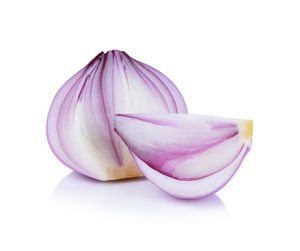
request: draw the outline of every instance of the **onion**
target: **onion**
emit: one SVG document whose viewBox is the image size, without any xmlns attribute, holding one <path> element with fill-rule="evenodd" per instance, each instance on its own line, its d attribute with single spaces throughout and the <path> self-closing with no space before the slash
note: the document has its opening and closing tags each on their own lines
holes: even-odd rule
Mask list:
<svg viewBox="0 0 300 251">
<path fill-rule="evenodd" d="M 115 113 L 186 113 L 187 109 L 183 97 L 173 83 L 164 75 L 155 69 L 130 57 L 124 52 L 114 50 L 106 53 L 100 53 L 85 67 L 77 73 L 65 83 L 55 96 L 49 111 L 47 122 L 47 136 L 50 147 L 57 158 L 67 166 L 80 173 L 101 180 L 112 180 L 140 176 L 142 175 L 126 146 L 113 129 L 113 121 Z"/>
<path fill-rule="evenodd" d="M 117 114 L 114 123 L 116 133 L 121 137 L 131 152 L 138 166 L 145 176 L 153 183 L 166 192 L 176 197 L 189 199 L 204 197 L 217 191 L 223 187 L 233 176 L 251 147 L 253 122 L 250 120 L 244 120 L 207 116 L 184 114 Z"/>
</svg>

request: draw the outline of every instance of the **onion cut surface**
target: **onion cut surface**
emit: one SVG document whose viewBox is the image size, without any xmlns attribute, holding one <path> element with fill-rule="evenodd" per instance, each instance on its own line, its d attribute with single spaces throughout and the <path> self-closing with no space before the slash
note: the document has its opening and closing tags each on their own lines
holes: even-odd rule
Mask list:
<svg viewBox="0 0 300 251">
<path fill-rule="evenodd" d="M 61 88 L 55 96 L 49 111 L 47 122 L 47 136 L 50 147 L 57 158 L 67 166 L 80 173 L 101 180 L 113 180 L 141 176 L 142 175 L 125 144 L 114 131 L 113 121 L 115 113 L 186 113 L 187 110 L 184 99 L 174 84 L 164 75 L 157 70 L 128 56 L 125 52 L 115 50 L 104 53 L 100 53 L 85 67 L 68 80 Z"/>
<path fill-rule="evenodd" d="M 245 120 L 207 116 L 184 114 L 117 114 L 114 121 L 115 131 L 122 139 L 128 147 L 138 166 L 144 175 L 153 183 L 166 192 L 176 197 L 189 199 L 204 197 L 216 192 L 220 189 L 230 180 L 237 170 L 251 147 L 252 139 L 253 122 L 250 120 Z"/>
</svg>

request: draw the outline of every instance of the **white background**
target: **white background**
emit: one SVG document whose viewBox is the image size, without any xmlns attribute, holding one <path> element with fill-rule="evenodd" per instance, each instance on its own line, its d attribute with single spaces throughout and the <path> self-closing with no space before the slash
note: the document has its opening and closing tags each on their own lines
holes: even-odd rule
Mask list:
<svg viewBox="0 0 300 251">
<path fill-rule="evenodd" d="M 175 250 L 300 250 L 299 235 L 300 148 L 299 88 L 300 82 L 300 1 L 187 1 L 35 1 L 0 1 L 0 60 L 1 108 L 0 241 L 0 250 Z M 253 147 L 235 176 L 229 184 L 215 195 L 202 200 L 186 201 L 171 198 L 144 179 L 116 182 L 96 182 L 73 173 L 55 158 L 47 144 L 45 130 L 47 113 L 53 97 L 60 86 L 98 53 L 112 49 L 125 50 L 129 55 L 162 71 L 178 86 L 186 100 L 190 112 L 194 113 L 254 119 Z"/>
</svg>

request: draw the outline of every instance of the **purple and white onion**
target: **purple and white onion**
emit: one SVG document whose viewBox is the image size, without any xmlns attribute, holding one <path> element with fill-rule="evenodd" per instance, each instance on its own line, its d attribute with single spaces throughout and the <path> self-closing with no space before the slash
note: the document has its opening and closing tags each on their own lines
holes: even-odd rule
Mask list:
<svg viewBox="0 0 300 251">
<path fill-rule="evenodd" d="M 167 77 L 157 70 L 128 56 L 125 52 L 114 50 L 96 56 L 88 65 L 78 72 L 63 85 L 54 98 L 47 118 L 47 136 L 50 147 L 57 158 L 67 166 L 80 173 L 103 181 L 135 177 L 144 175 L 153 183 L 166 192 L 178 198 L 200 198 L 216 192 L 224 186 L 233 176 L 251 147 L 253 124 L 252 120 L 245 120 L 187 114 L 186 104 L 182 96 L 176 87 Z"/>
<path fill-rule="evenodd" d="M 111 180 L 134 177 L 142 175 L 126 146 L 114 131 L 113 122 L 115 113 L 186 113 L 187 110 L 184 99 L 176 87 L 167 77 L 157 70 L 128 56 L 125 52 L 115 50 L 104 53 L 100 53 L 86 66 L 67 81 L 57 93 L 50 108 L 47 121 L 47 136 L 50 147 L 57 158 L 67 166 L 80 173 L 101 180 Z"/>
<path fill-rule="evenodd" d="M 250 148 L 252 140 L 252 132 L 253 122 L 250 120 L 241 120 L 208 116 L 193 115 L 187 114 L 118 114 L 115 118 L 115 130 L 126 144 L 131 152 L 138 166 L 145 176 L 153 183 L 163 190 L 176 197 L 189 199 L 203 197 L 216 192 L 224 186 L 232 177 L 237 170 Z"/>
</svg>

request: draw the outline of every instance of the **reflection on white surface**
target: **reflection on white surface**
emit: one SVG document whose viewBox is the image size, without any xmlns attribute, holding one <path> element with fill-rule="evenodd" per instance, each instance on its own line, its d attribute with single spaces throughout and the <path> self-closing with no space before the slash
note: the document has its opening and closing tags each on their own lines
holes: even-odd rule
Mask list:
<svg viewBox="0 0 300 251">
<path fill-rule="evenodd" d="M 212 195 L 203 199 L 193 200 L 185 200 L 177 199 L 160 190 L 145 178 L 139 178 L 117 181 L 103 182 L 92 179 L 73 172 L 72 172 L 61 181 L 54 190 L 51 198 L 53 202 L 67 206 L 72 206 L 72 209 L 77 208 L 82 208 L 99 212 L 103 211 L 118 215 L 123 214 L 145 215 L 154 216 L 180 216 L 182 219 L 194 217 L 205 217 L 211 215 L 229 215 L 225 205 L 217 195 Z"/>
</svg>

